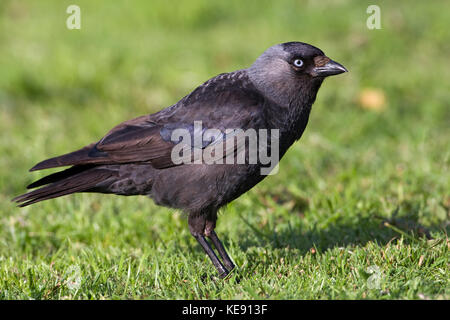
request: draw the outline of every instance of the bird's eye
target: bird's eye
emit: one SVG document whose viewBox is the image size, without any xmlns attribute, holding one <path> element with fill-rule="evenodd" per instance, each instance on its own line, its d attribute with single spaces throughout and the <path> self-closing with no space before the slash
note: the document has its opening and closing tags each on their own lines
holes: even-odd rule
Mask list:
<svg viewBox="0 0 450 320">
<path fill-rule="evenodd" d="M 295 59 L 293 63 L 295 67 L 302 67 L 304 63 L 303 60 L 299 59 Z"/>
</svg>

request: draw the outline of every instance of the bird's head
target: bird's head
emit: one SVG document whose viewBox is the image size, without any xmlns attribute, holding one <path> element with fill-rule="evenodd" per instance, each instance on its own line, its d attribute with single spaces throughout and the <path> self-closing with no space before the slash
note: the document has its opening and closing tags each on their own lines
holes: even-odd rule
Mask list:
<svg viewBox="0 0 450 320">
<path fill-rule="evenodd" d="M 300 42 L 289 42 L 273 46 L 266 50 L 253 64 L 248 70 L 250 78 L 257 88 L 264 94 L 276 102 L 283 106 L 287 106 L 299 98 L 311 96 L 313 100 L 324 78 L 330 76 L 339 74 L 348 71 L 345 67 L 327 57 L 323 51 L 311 45 Z"/>
</svg>

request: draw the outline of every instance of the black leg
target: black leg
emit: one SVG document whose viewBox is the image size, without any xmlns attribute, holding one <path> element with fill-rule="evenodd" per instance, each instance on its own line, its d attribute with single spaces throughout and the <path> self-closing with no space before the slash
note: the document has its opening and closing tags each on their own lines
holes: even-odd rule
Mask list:
<svg viewBox="0 0 450 320">
<path fill-rule="evenodd" d="M 233 270 L 235 266 L 233 262 L 231 260 L 225 249 L 222 244 L 214 230 L 210 233 L 209 237 L 217 250 L 222 259 L 224 263 L 224 264 L 228 270 L 229 271 Z"/>
<path fill-rule="evenodd" d="M 219 277 L 223 278 L 227 276 L 229 272 L 223 265 L 220 261 L 211 247 L 204 237 L 205 236 L 197 235 L 195 237 L 209 257 L 213 264 L 216 268 L 219 273 Z"/>
</svg>

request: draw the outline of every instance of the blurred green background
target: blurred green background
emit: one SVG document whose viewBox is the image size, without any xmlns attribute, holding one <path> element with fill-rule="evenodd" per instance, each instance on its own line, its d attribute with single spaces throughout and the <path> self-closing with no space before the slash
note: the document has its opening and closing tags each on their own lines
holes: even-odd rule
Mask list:
<svg viewBox="0 0 450 320">
<path fill-rule="evenodd" d="M 450 1 L 376 1 L 381 10 L 381 30 L 368 30 L 366 8 L 375 1 L 173 1 L 39 1 L 1 0 L 0 11 L 0 299 L 30 298 L 43 299 L 74 298 L 195 298 L 293 299 L 338 298 L 397 298 L 420 299 L 450 297 L 447 236 L 450 204 L 449 144 L 450 136 Z M 87 194 L 70 196 L 19 209 L 9 199 L 25 191 L 25 185 L 51 171 L 30 173 L 26 170 L 43 159 L 77 149 L 102 137 L 111 127 L 127 119 L 154 112 L 172 104 L 214 75 L 247 67 L 268 47 L 288 40 L 311 43 L 348 68 L 350 73 L 327 79 L 320 90 L 306 132 L 281 161 L 279 174 L 272 176 L 226 208 L 218 220 L 218 231 L 239 267 L 228 282 L 210 278 L 215 272 L 189 233 L 184 215 L 155 205 L 144 197 L 129 198 Z M 81 30 L 66 29 L 67 8 L 71 3 L 81 7 Z M 381 283 L 375 290 L 368 285 L 369 267 L 375 265 L 381 270 Z"/>
</svg>

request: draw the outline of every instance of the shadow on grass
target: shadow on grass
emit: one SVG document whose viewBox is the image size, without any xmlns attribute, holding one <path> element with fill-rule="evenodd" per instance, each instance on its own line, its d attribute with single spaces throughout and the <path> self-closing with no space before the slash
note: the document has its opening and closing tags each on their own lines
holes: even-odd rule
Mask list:
<svg viewBox="0 0 450 320">
<path fill-rule="evenodd" d="M 430 232 L 446 229 L 440 224 L 436 224 L 429 227 L 426 227 L 419 223 L 419 218 L 416 212 L 399 215 L 394 211 L 392 218 L 388 219 L 380 217 L 374 215 L 370 217 L 364 216 L 357 218 L 347 219 L 343 216 L 325 228 L 316 225 L 308 228 L 300 222 L 294 228 L 290 222 L 284 223 L 284 227 L 276 232 L 272 230 L 270 226 L 262 228 L 250 224 L 245 218 L 241 216 L 242 221 L 253 231 L 239 240 L 239 245 L 242 250 L 246 251 L 251 247 L 261 247 L 278 249 L 285 248 L 295 248 L 300 250 L 302 255 L 314 248 L 315 250 L 324 251 L 330 248 L 352 246 L 363 246 L 369 242 L 374 242 L 382 246 L 393 240 L 403 236 L 405 243 L 409 243 L 422 240 L 421 238 L 432 239 Z"/>
</svg>

